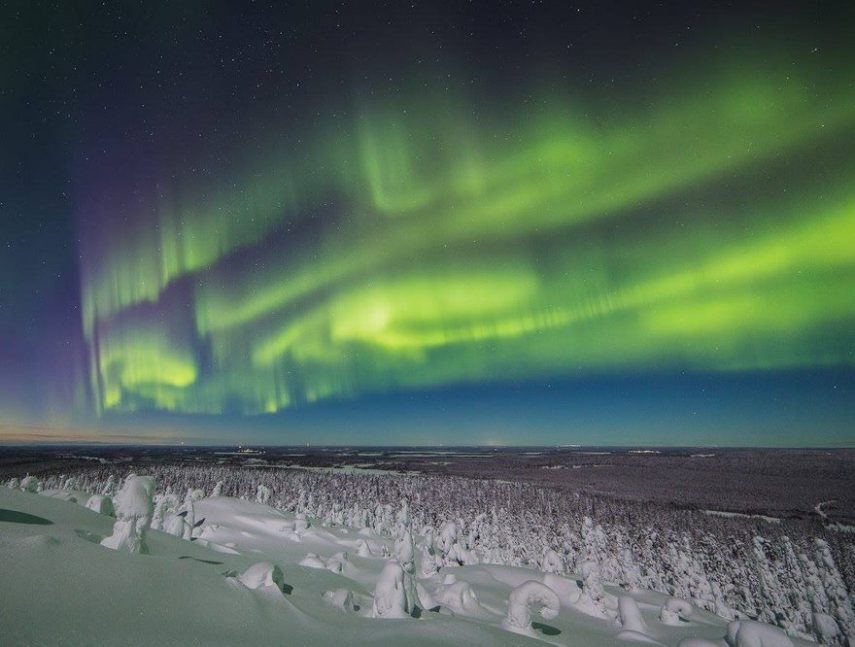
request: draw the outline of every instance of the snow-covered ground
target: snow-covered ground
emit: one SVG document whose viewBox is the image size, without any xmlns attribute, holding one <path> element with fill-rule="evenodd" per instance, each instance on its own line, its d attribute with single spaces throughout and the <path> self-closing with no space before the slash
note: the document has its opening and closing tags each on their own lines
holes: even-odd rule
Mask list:
<svg viewBox="0 0 855 647">
<path fill-rule="evenodd" d="M 637 642 L 688 647 L 732 646 L 773 647 L 809 644 L 768 626 L 748 621 L 735 624 L 683 601 L 650 591 L 626 591 L 602 581 L 597 563 L 586 561 L 567 577 L 525 567 L 478 564 L 438 568 L 431 558 L 432 548 L 454 540 L 452 529 L 437 536 L 419 534 L 402 510 L 396 530 L 385 535 L 368 528 L 355 529 L 283 512 L 258 502 L 188 492 L 183 513 L 166 519 L 146 499 L 150 484 L 142 479 L 112 494 L 118 520 L 85 506 L 110 511 L 83 491 L 63 490 L 35 493 L 0 486 L 0 645 L 266 644 L 317 645 L 514 645 L 550 643 L 594 647 Z M 116 538 L 131 535 L 146 547 L 133 553 Z M 173 532 L 145 529 L 154 518 L 154 524 Z M 548 555 L 543 569 L 557 571 Z"/>
<path fill-rule="evenodd" d="M 703 513 L 708 515 L 735 518 L 758 519 L 768 523 L 781 523 L 781 518 L 756 514 L 750 514 L 716 510 L 702 510 Z"/>
</svg>

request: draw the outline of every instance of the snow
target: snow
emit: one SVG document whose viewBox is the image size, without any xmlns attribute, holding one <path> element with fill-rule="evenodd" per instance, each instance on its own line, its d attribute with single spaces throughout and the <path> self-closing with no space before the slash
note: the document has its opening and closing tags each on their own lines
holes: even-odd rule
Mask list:
<svg viewBox="0 0 855 647">
<path fill-rule="evenodd" d="M 409 616 L 412 603 L 407 597 L 404 582 L 404 571 L 400 564 L 391 561 L 386 563 L 375 587 L 372 614 L 373 618 L 405 618 Z"/>
<path fill-rule="evenodd" d="M 39 483 L 38 479 L 35 476 L 28 475 L 22 479 L 20 483 L 20 488 L 24 491 L 34 493 L 38 491 Z"/>
<path fill-rule="evenodd" d="M 143 476 L 126 478 L 114 501 L 116 520 L 83 505 L 91 496 L 77 501 L 0 487 L 0 511 L 23 513 L 41 521 L 27 521 L 19 514 L 0 517 L 0 644 L 149 644 L 264 645 L 281 643 L 315 645 L 405 645 L 419 647 L 459 644 L 473 647 L 552 644 L 603 647 L 634 641 L 681 647 L 723 646 L 727 635 L 730 647 L 780 647 L 810 644 L 760 623 L 739 620 L 738 626 L 699 608 L 689 611 L 674 627 L 658 621 L 659 609 L 670 604 L 668 597 L 651 591 L 625 591 L 602 579 L 603 567 L 594 560 L 581 562 L 576 573 L 563 576 L 529 567 L 476 564 L 427 569 L 432 574 L 423 578 L 425 557 L 431 555 L 428 536 L 407 527 L 408 515 L 399 511 L 396 535 L 351 530 L 276 510 L 262 503 L 219 496 L 197 499 L 195 491 L 186 496 L 201 524 L 191 541 L 146 526 L 152 517 L 153 484 Z M 435 543 L 466 550 L 466 536 L 451 522 L 437 535 Z M 147 547 L 148 553 L 107 549 L 101 542 L 116 536 L 124 543 L 135 533 Z M 314 555 L 323 568 L 300 566 L 309 553 Z"/>
<path fill-rule="evenodd" d="M 583 591 L 575 581 L 561 576 L 550 573 L 545 573 L 543 577 L 543 583 L 557 594 L 563 607 L 573 608 L 579 601 Z"/>
<path fill-rule="evenodd" d="M 115 512 L 113 506 L 113 501 L 109 496 L 94 494 L 86 502 L 85 507 L 98 513 L 108 516 L 114 516 Z"/>
<path fill-rule="evenodd" d="M 114 525 L 112 535 L 101 540 L 101 545 L 116 550 L 122 550 L 133 553 L 148 553 L 148 547 L 146 543 L 146 534 L 151 524 L 153 510 L 154 480 L 150 477 L 131 474 L 126 479 L 115 500 L 115 509 L 117 520 Z"/>
<path fill-rule="evenodd" d="M 115 508 L 119 518 L 143 518 L 151 515 L 153 511 L 154 480 L 150 477 L 131 474 L 126 479 L 115 500 Z"/>
<path fill-rule="evenodd" d="M 729 623 L 726 640 L 729 647 L 793 647 L 793 642 L 779 629 L 759 622 L 744 620 L 739 620 Z"/>
<path fill-rule="evenodd" d="M 344 465 L 330 467 L 324 466 L 308 466 L 296 464 L 283 465 L 270 463 L 266 463 L 259 466 L 315 472 L 338 474 L 357 475 L 395 475 L 400 473 L 396 470 L 379 469 L 363 467 L 362 464 Z M 408 474 L 419 474 L 418 470 L 409 470 Z"/>
<path fill-rule="evenodd" d="M 647 625 L 643 619 L 637 603 L 632 597 L 625 595 L 621 595 L 618 600 L 619 616 L 619 620 L 622 627 L 625 631 L 630 631 L 646 635 L 648 631 Z"/>
<path fill-rule="evenodd" d="M 322 569 L 326 569 L 327 567 L 326 562 L 317 555 L 313 553 L 308 553 L 299 563 L 299 565 L 309 568 Z"/>
<path fill-rule="evenodd" d="M 741 513 L 727 511 L 713 510 L 702 510 L 703 513 L 712 516 L 718 516 L 728 518 L 746 518 L 757 519 L 769 523 L 781 523 L 781 518 L 764 515 Z"/>
<path fill-rule="evenodd" d="M 546 619 L 553 619 L 558 616 L 560 609 L 560 602 L 556 593 L 541 582 L 530 580 L 518 586 L 511 592 L 508 602 L 507 616 L 502 622 L 502 626 L 506 629 L 513 632 L 534 637 L 536 635 L 533 628 L 531 618 L 531 607 L 535 606 L 542 617 Z"/>
<path fill-rule="evenodd" d="M 668 599 L 662 607 L 660 613 L 660 621 L 665 624 L 678 626 L 685 621 L 689 621 L 694 611 L 692 605 L 687 601 L 672 597 Z"/>
<path fill-rule="evenodd" d="M 828 514 L 824 511 L 823 506 L 829 505 L 837 502 L 833 500 L 829 500 L 827 501 L 823 501 L 818 503 L 814 506 L 814 510 L 819 517 L 824 520 L 828 520 Z"/>
<path fill-rule="evenodd" d="M 354 603 L 352 592 L 344 588 L 340 588 L 333 591 L 326 591 L 323 595 L 324 600 L 333 607 L 343 612 L 352 613 L 358 611 L 358 607 Z"/>
<path fill-rule="evenodd" d="M 475 618 L 488 616 L 481 605 L 471 584 L 462 580 L 458 580 L 451 574 L 450 579 L 437 586 L 432 593 L 428 592 L 431 600 L 437 605 L 458 615 Z"/>
<path fill-rule="evenodd" d="M 817 635 L 822 638 L 824 643 L 832 644 L 840 639 L 840 630 L 834 618 L 826 614 L 820 613 L 813 613 L 813 624 L 816 629 Z"/>
<path fill-rule="evenodd" d="M 826 528 L 833 531 L 838 532 L 851 533 L 855 533 L 855 525 L 848 525 L 834 522 L 834 523 L 827 524 Z"/>
<path fill-rule="evenodd" d="M 555 551 L 551 549 L 545 551 L 541 566 L 542 570 L 546 573 L 551 574 L 559 574 L 564 572 L 565 568 L 564 561 L 561 555 L 560 555 Z"/>
<path fill-rule="evenodd" d="M 243 585 L 250 589 L 257 589 L 265 587 L 275 587 L 281 590 L 284 585 L 284 576 L 280 567 L 266 561 L 254 564 L 244 571 L 238 578 Z"/>
</svg>

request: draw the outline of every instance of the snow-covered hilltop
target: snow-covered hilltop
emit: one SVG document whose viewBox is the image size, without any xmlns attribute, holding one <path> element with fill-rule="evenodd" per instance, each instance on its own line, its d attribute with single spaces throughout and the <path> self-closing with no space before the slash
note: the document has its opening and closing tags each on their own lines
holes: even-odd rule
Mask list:
<svg viewBox="0 0 855 647">
<path fill-rule="evenodd" d="M 252 644 L 286 640 L 291 644 L 513 645 L 546 642 L 561 645 L 615 645 L 633 642 L 690 647 L 783 647 L 815 641 L 851 645 L 855 639 L 853 596 L 839 554 L 853 558 L 851 538 L 832 546 L 820 536 L 789 538 L 773 523 L 766 536 L 738 531 L 740 521 L 703 515 L 658 515 L 638 504 L 633 508 L 516 483 L 397 475 L 362 475 L 206 467 L 157 466 L 144 476 L 108 474 L 108 468 L 63 477 L 12 479 L 0 495 L 0 644 Z"/>
</svg>

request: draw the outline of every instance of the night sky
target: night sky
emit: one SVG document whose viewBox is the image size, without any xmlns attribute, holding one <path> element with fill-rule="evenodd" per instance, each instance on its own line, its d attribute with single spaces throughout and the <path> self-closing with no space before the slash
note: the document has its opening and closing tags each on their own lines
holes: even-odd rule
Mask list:
<svg viewBox="0 0 855 647">
<path fill-rule="evenodd" d="M 0 440 L 80 440 L 232 443 L 407 444 L 852 445 L 855 441 L 855 22 L 851 3 L 553 2 L 226 3 L 172 2 L 45 3 L 22 1 L 0 7 Z"/>
</svg>

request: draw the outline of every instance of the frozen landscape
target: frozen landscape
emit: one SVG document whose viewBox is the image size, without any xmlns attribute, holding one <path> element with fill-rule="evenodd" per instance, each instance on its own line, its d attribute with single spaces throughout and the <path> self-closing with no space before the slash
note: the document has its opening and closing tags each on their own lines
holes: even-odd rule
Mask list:
<svg viewBox="0 0 855 647">
<path fill-rule="evenodd" d="M 10 477 L 0 491 L 0 630 L 4 644 L 268 644 L 274 641 L 311 645 L 353 644 L 474 645 L 615 645 L 637 643 L 692 647 L 772 647 L 810 644 L 851 645 L 855 634 L 852 587 L 855 546 L 851 526 L 829 519 L 820 506 L 812 520 L 726 511 L 696 510 L 563 490 L 553 484 L 354 468 L 299 465 L 295 451 L 266 453 L 262 450 L 135 455 L 132 450 L 42 454 L 43 474 Z M 15 472 L 14 450 L 3 455 L 3 474 Z M 502 460 L 523 465 L 529 452 L 507 453 Z M 450 463 L 467 458 L 466 452 L 444 451 Z M 33 467 L 35 455 L 24 452 L 21 460 Z M 52 622 L 40 622 L 48 608 Z"/>
<path fill-rule="evenodd" d="M 0 1 L 0 647 L 226 646 L 563 647 L 855 647 L 855 1 L 500 1 L 168 2 Z"/>
</svg>

